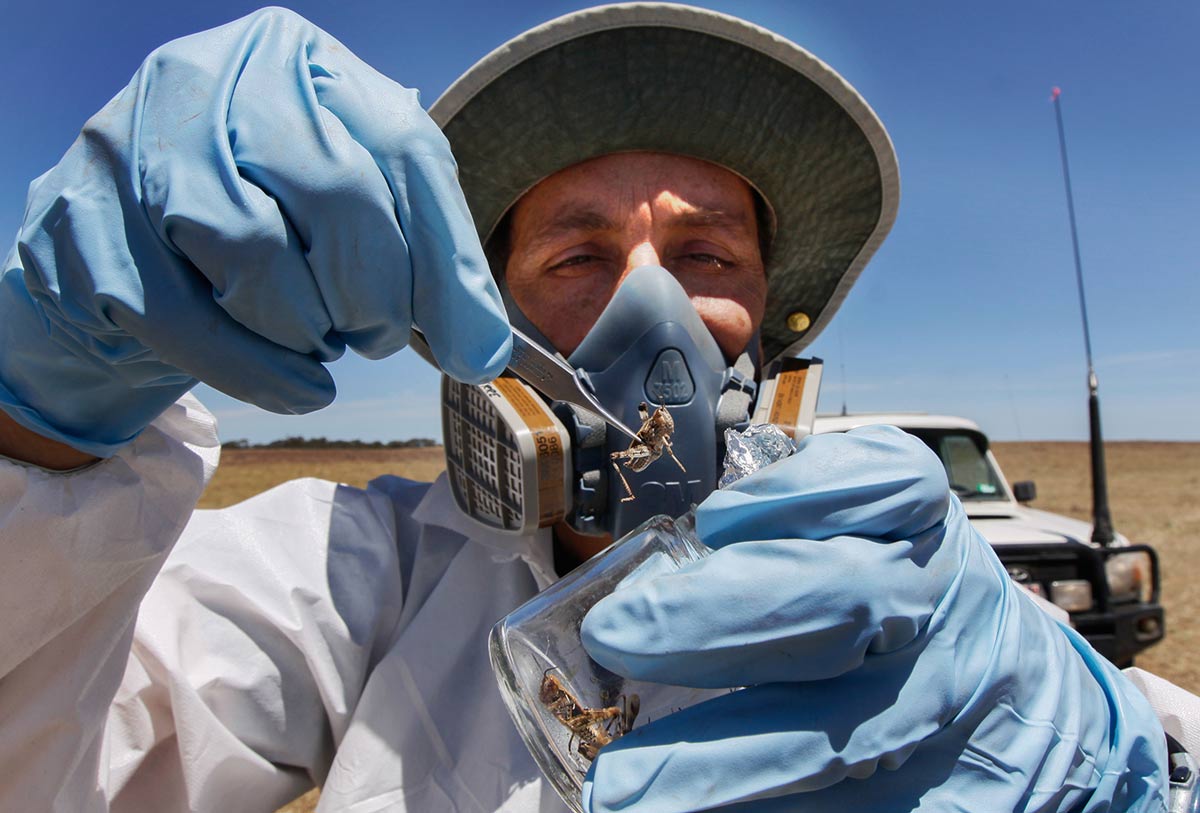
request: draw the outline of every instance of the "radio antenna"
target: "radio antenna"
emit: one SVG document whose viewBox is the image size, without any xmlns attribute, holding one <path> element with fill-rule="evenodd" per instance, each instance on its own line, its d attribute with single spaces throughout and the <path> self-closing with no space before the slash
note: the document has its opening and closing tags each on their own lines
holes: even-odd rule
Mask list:
<svg viewBox="0 0 1200 813">
<path fill-rule="evenodd" d="M 840 322 L 837 331 L 839 346 L 839 356 L 842 400 L 841 411 L 842 416 L 848 416 L 845 368 L 845 351 L 843 331 Z"/>
<path fill-rule="evenodd" d="M 1102 441 L 1097 377 L 1094 369 L 1078 235 L 1061 106 L 1061 89 L 1054 86 L 1051 96 L 1055 112 L 1071 234 L 1079 302 L 1081 314 L 1088 374 L 1090 437 L 1093 502 L 1093 524 L 1092 541 L 1100 545 L 1107 546 L 1113 542 L 1113 526 L 1109 508 L 1104 450 Z"/>
</svg>

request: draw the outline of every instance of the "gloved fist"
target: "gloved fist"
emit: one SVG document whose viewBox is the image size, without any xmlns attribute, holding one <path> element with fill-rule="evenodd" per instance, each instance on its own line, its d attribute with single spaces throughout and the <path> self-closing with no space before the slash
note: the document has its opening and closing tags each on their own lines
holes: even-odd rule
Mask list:
<svg viewBox="0 0 1200 813">
<path fill-rule="evenodd" d="M 504 368 L 510 351 L 510 331 L 461 190 L 446 139 L 419 106 L 417 94 L 383 77 L 318 28 L 285 9 L 267 9 L 216 29 L 169 43 L 152 53 L 127 87 L 88 122 L 59 165 L 31 185 L 24 222 L 0 283 L 0 407 L 34 431 L 103 457 L 128 441 L 197 380 L 274 412 L 303 413 L 327 405 L 335 395 L 333 380 L 323 364 L 340 356 L 346 346 L 369 358 L 385 357 L 406 345 L 411 323 L 421 326 L 442 368 L 468 382 L 491 379 Z"/>
<path fill-rule="evenodd" d="M 584 799 L 589 811 L 866 811 L 953 810 L 1008 811 L 1156 811 L 1165 809 L 1165 747 L 1162 729 L 1144 698 L 1079 636 L 1053 621 L 1015 587 L 987 544 L 970 526 L 937 458 L 919 440 L 891 427 L 871 427 L 843 435 L 810 436 L 795 455 L 711 495 L 696 511 L 696 532 L 716 552 L 678 572 L 621 588 L 594 606 L 581 628 L 586 649 L 604 667 L 633 678 L 699 687 L 749 687 L 651 722 L 601 750 L 585 782 Z"/>
</svg>

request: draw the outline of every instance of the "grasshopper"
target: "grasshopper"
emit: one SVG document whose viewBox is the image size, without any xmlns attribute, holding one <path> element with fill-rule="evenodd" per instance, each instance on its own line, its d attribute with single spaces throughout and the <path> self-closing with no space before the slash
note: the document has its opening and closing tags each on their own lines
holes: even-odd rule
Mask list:
<svg viewBox="0 0 1200 813">
<path fill-rule="evenodd" d="M 674 431 L 674 420 L 664 406 L 660 406 L 650 415 L 646 401 L 639 404 L 638 412 L 643 425 L 637 432 L 638 440 L 632 442 L 626 450 L 612 453 L 610 457 L 614 469 L 620 478 L 628 495 L 620 500 L 626 502 L 634 500 L 634 495 L 618 464 L 618 460 L 632 471 L 639 472 L 645 469 L 665 452 L 669 455 L 685 473 L 686 469 L 673 453 L 670 437 Z"/>
<path fill-rule="evenodd" d="M 631 695 L 626 703 L 623 697 L 623 708 L 612 706 L 601 708 L 591 708 L 583 706 L 558 678 L 550 673 L 555 667 L 545 670 L 539 692 L 539 699 L 557 720 L 572 732 L 568 748 L 577 740 L 576 751 L 588 761 L 594 760 L 600 748 L 631 731 L 640 708 L 640 698 L 635 694 Z"/>
</svg>

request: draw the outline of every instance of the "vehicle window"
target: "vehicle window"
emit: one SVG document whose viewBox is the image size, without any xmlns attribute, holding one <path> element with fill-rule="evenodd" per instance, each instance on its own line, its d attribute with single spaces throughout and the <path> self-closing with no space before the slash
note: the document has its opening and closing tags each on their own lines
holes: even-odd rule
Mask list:
<svg viewBox="0 0 1200 813">
<path fill-rule="evenodd" d="M 952 490 L 962 499 L 975 500 L 1004 499 L 1003 489 L 999 485 L 997 475 L 982 452 L 970 436 L 959 434 L 947 434 L 942 436 L 936 450 L 946 470 Z"/>
<path fill-rule="evenodd" d="M 940 458 L 946 471 L 951 488 L 962 501 L 1006 500 L 1007 496 L 998 473 L 985 455 L 986 441 L 969 432 L 950 430 L 908 430 L 927 444 Z"/>
</svg>

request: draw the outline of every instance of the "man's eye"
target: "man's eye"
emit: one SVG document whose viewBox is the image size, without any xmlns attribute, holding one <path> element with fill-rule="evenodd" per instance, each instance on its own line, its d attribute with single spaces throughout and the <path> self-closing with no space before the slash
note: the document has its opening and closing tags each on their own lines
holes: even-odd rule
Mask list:
<svg viewBox="0 0 1200 813">
<path fill-rule="evenodd" d="M 726 270 L 733 267 L 734 263 L 721 257 L 706 253 L 694 253 L 685 256 L 691 262 L 706 266 L 714 270 Z"/>
<path fill-rule="evenodd" d="M 593 255 L 579 254 L 581 255 L 574 255 L 550 266 L 549 270 L 556 270 L 586 265 L 591 263 L 598 262 L 599 258 Z"/>
</svg>

